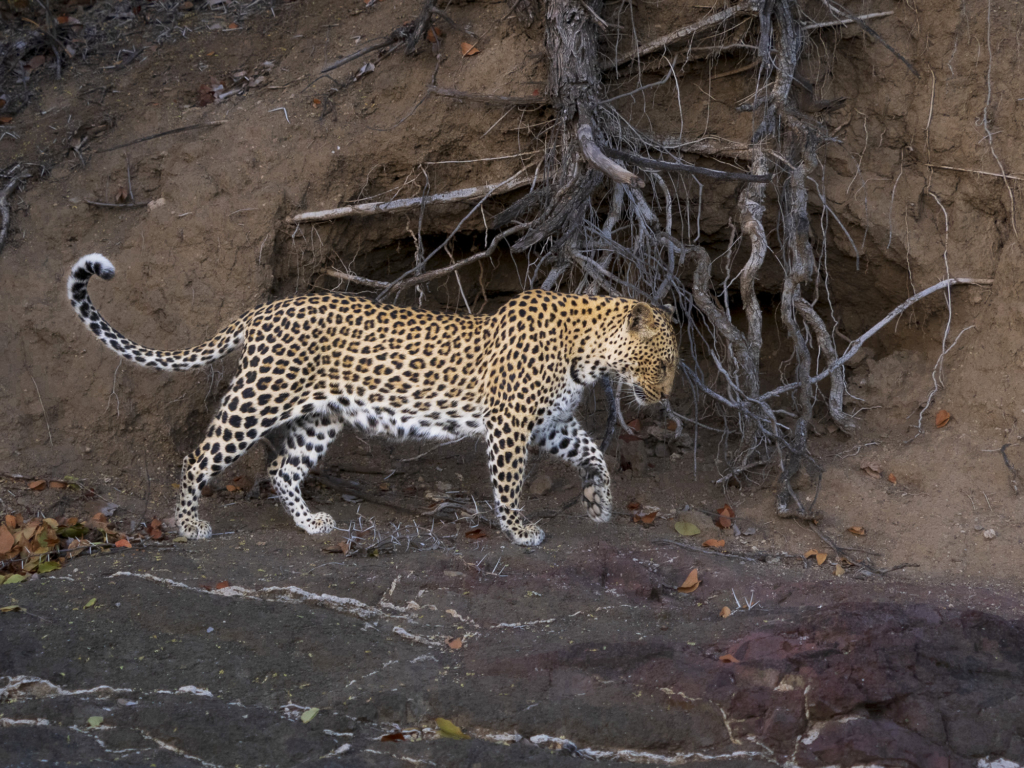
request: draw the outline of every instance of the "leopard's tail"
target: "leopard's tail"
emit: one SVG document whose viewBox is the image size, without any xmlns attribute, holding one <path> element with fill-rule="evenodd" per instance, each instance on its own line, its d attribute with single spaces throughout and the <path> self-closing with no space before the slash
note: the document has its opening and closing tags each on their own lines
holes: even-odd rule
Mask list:
<svg viewBox="0 0 1024 768">
<path fill-rule="evenodd" d="M 144 366 L 164 370 L 185 370 L 200 367 L 223 357 L 244 342 L 245 324 L 241 318 L 228 325 L 207 342 L 191 348 L 171 351 L 154 350 L 140 345 L 128 339 L 110 325 L 98 312 L 89 298 L 87 287 L 89 279 L 95 274 L 108 281 L 115 275 L 115 268 L 111 262 L 98 252 L 81 257 L 73 267 L 67 283 L 68 296 L 79 317 L 103 344 L 124 358 Z"/>
</svg>

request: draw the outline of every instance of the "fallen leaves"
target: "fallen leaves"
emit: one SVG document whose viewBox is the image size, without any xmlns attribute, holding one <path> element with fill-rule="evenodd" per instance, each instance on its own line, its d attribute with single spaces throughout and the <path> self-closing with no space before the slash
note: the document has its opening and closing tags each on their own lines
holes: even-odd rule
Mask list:
<svg viewBox="0 0 1024 768">
<path fill-rule="evenodd" d="M 316 707 L 312 707 L 305 710 L 300 717 L 301 722 L 308 723 L 316 716 L 320 710 Z"/>
<path fill-rule="evenodd" d="M 674 528 L 679 535 L 686 537 L 698 535 L 701 531 L 694 523 L 683 521 L 675 523 Z"/>
<path fill-rule="evenodd" d="M 868 476 L 874 479 L 881 479 L 882 467 L 878 462 L 873 462 L 866 459 L 861 463 L 860 467 Z"/>
<path fill-rule="evenodd" d="M 445 738 L 460 740 L 467 740 L 472 737 L 462 732 L 460 728 L 450 721 L 441 717 L 435 719 L 439 735 Z"/>
<path fill-rule="evenodd" d="M 935 421 L 936 427 L 940 429 L 946 427 L 951 419 L 951 414 L 943 409 L 937 412 Z"/>
<path fill-rule="evenodd" d="M 125 535 L 114 528 L 109 519 L 118 505 L 95 497 L 95 492 L 81 487 L 73 478 L 67 477 L 63 480 L 35 480 L 26 483 L 26 487 L 37 492 L 47 488 L 58 490 L 69 489 L 83 492 L 85 503 L 80 506 L 84 519 L 77 516 L 54 517 L 27 517 L 21 514 L 5 514 L 0 521 L 0 584 L 17 584 L 34 574 L 44 574 L 57 570 L 70 559 L 83 553 L 95 546 L 112 546 L 122 549 L 131 549 L 132 545 Z M 155 521 L 155 530 L 159 531 L 159 521 Z"/>
<path fill-rule="evenodd" d="M 804 555 L 805 559 L 812 557 L 814 557 L 816 561 L 819 566 L 823 565 L 827 559 L 827 554 L 816 550 L 812 549 L 807 551 Z"/>
<path fill-rule="evenodd" d="M 447 645 L 453 650 L 460 650 L 463 645 L 463 641 L 461 637 L 457 637 L 446 640 Z"/>
<path fill-rule="evenodd" d="M 678 592 L 687 593 L 692 593 L 698 588 L 701 583 L 698 576 L 698 568 L 693 568 L 684 581 L 677 589 Z"/>
<path fill-rule="evenodd" d="M 708 539 L 703 542 L 702 546 L 708 548 L 723 548 L 725 545 L 725 540 L 721 539 Z"/>
<path fill-rule="evenodd" d="M 464 42 L 459 44 L 463 56 L 466 57 L 478 54 L 480 51 L 477 47 L 470 43 Z"/>
<path fill-rule="evenodd" d="M 103 724 L 104 718 L 103 716 L 90 716 L 87 721 L 89 726 L 93 728 L 96 728 Z"/>
<path fill-rule="evenodd" d="M 847 532 L 858 536 L 862 536 L 866 535 L 866 529 L 860 526 L 854 526 L 847 528 Z"/>
<path fill-rule="evenodd" d="M 719 656 L 719 660 L 726 663 L 739 663 L 739 661 L 734 655 L 730 654 L 726 654 Z"/>
<path fill-rule="evenodd" d="M 731 615 L 732 611 L 728 606 L 724 606 L 719 613 L 720 618 L 727 618 Z"/>
<path fill-rule="evenodd" d="M 721 508 L 717 510 L 717 516 L 714 521 L 714 524 L 721 529 L 731 529 L 736 515 L 730 505 L 726 504 Z"/>
<path fill-rule="evenodd" d="M 632 522 L 641 524 L 647 526 L 653 525 L 657 517 L 657 510 L 642 515 L 635 513 L 633 513 Z"/>
<path fill-rule="evenodd" d="M 464 534 L 466 538 L 473 540 L 481 539 L 486 537 L 488 535 L 484 529 L 478 527 L 468 531 Z"/>
</svg>

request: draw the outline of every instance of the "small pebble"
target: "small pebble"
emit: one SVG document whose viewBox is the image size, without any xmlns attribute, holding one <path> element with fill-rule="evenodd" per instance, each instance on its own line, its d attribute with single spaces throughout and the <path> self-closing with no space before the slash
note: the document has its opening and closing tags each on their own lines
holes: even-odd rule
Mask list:
<svg viewBox="0 0 1024 768">
<path fill-rule="evenodd" d="M 982 534 L 985 539 L 989 540 L 993 539 L 998 535 L 994 529 L 987 529 Z"/>
</svg>

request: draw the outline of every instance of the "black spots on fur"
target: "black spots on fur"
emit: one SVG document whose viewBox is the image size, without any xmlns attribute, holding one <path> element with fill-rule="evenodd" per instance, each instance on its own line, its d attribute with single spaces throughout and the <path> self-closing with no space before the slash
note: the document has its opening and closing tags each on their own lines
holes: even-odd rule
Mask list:
<svg viewBox="0 0 1024 768">
<path fill-rule="evenodd" d="M 237 428 L 242 426 L 242 418 L 238 414 L 234 414 L 229 417 L 228 422 L 231 426 Z"/>
<path fill-rule="evenodd" d="M 253 400 L 256 398 L 256 394 L 255 390 L 250 387 L 245 387 L 241 393 L 241 397 L 245 400 Z"/>
</svg>

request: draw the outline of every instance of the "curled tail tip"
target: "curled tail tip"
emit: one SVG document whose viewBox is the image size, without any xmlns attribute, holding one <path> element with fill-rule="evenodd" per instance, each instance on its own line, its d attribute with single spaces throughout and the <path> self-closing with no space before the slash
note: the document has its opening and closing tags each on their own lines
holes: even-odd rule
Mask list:
<svg viewBox="0 0 1024 768">
<path fill-rule="evenodd" d="M 83 281 L 87 280 L 93 275 L 97 275 L 106 280 L 111 279 L 115 273 L 115 267 L 109 260 L 99 253 L 92 253 L 82 257 L 77 261 L 72 269 L 71 276 L 73 280 Z"/>
</svg>

